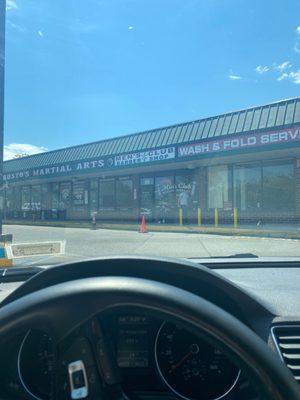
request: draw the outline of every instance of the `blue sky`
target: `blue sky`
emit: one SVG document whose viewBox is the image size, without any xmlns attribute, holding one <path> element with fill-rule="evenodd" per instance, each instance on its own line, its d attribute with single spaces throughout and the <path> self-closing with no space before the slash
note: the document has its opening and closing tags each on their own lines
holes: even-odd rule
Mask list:
<svg viewBox="0 0 300 400">
<path fill-rule="evenodd" d="M 6 158 L 17 152 L 33 153 L 42 149 L 53 149 L 98 140 L 203 117 L 300 95 L 300 0 L 279 1 L 273 0 L 87 0 L 7 0 L 5 118 Z"/>
</svg>

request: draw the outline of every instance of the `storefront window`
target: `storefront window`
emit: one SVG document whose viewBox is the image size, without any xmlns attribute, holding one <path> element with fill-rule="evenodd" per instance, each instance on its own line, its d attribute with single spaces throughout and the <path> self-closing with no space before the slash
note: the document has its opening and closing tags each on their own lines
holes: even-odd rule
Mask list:
<svg viewBox="0 0 300 400">
<path fill-rule="evenodd" d="M 31 202 L 30 193 L 30 187 L 28 186 L 23 186 L 21 190 L 21 207 L 22 211 L 28 211 L 31 209 L 30 200 Z"/>
<path fill-rule="evenodd" d="M 53 183 L 52 186 L 52 208 L 53 210 L 57 210 L 59 207 L 59 184 L 57 183 Z"/>
<path fill-rule="evenodd" d="M 69 208 L 71 204 L 71 182 L 62 182 L 60 185 L 60 202 L 59 206 L 60 210 L 65 210 Z"/>
<path fill-rule="evenodd" d="M 21 188 L 20 186 L 16 186 L 14 189 L 14 210 L 20 210 L 21 208 Z"/>
<path fill-rule="evenodd" d="M 116 203 L 118 207 L 126 207 L 124 208 L 132 207 L 133 203 L 133 184 L 132 179 L 126 178 L 119 178 L 116 182 Z"/>
<path fill-rule="evenodd" d="M 114 208 L 115 204 L 115 183 L 114 179 L 105 179 L 99 181 L 99 207 L 102 208 L 110 208 L 108 209 Z"/>
<path fill-rule="evenodd" d="M 290 210 L 294 209 L 295 205 L 295 189 L 294 182 L 295 184 L 294 173 L 294 166 L 292 162 L 287 162 L 283 163 L 274 163 L 266 165 L 263 165 L 263 204 L 265 210 L 270 211 Z"/>
<path fill-rule="evenodd" d="M 192 175 L 176 175 L 175 180 L 175 190 L 177 206 L 181 208 L 182 212 L 183 223 L 188 223 L 190 220 L 190 218 L 195 218 L 196 213 L 196 209 L 198 205 L 198 200 L 196 196 L 196 181 L 194 180 Z"/>
<path fill-rule="evenodd" d="M 177 175 L 175 178 L 175 191 L 176 195 L 177 205 L 180 206 L 183 204 L 185 204 L 190 208 L 198 202 L 196 198 L 196 181 L 192 179 L 192 175 Z"/>
<path fill-rule="evenodd" d="M 14 187 L 8 187 L 7 189 L 6 187 L 6 192 L 5 196 L 6 200 L 6 209 L 7 211 L 11 211 L 15 209 L 15 192 Z"/>
<path fill-rule="evenodd" d="M 141 214 L 142 214 L 151 218 L 153 217 L 154 205 L 154 177 L 142 177 L 140 181 L 140 208 Z"/>
<path fill-rule="evenodd" d="M 90 184 L 90 210 L 91 212 L 95 212 L 98 211 L 98 180 L 96 179 L 91 179 Z"/>
<path fill-rule="evenodd" d="M 224 208 L 228 208 L 229 192 L 229 180 L 228 167 L 223 165 L 219 166 L 208 167 L 208 208 L 218 208 L 222 209 Z"/>
<path fill-rule="evenodd" d="M 41 185 L 33 185 L 31 189 L 31 209 L 36 211 L 41 209 Z"/>
<path fill-rule="evenodd" d="M 174 176 L 164 176 L 160 177 L 155 177 L 155 195 L 156 213 L 158 222 L 165 222 L 171 218 L 173 214 L 174 209 L 177 207 L 175 197 Z"/>
<path fill-rule="evenodd" d="M 46 184 L 42 184 L 42 189 L 41 187 L 42 193 L 42 204 L 41 206 L 42 210 L 50 210 L 51 208 L 51 184 L 47 183 Z"/>
<path fill-rule="evenodd" d="M 237 208 L 244 211 L 257 210 L 261 207 L 261 164 L 245 164 L 247 165 L 234 166 L 234 203 Z"/>
<path fill-rule="evenodd" d="M 87 181 L 83 180 L 79 180 L 81 181 L 75 181 L 73 184 L 73 205 L 76 206 L 83 206 L 88 205 L 88 194 Z"/>
</svg>

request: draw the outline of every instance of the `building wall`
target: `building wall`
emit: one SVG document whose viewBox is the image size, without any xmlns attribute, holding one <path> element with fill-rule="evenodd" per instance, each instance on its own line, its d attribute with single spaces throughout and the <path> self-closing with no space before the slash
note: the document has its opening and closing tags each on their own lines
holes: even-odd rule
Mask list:
<svg viewBox="0 0 300 400">
<path fill-rule="evenodd" d="M 137 169 L 135 174 L 101 178 L 69 178 L 64 181 L 47 183 L 43 180 L 30 185 L 10 184 L 6 190 L 6 206 L 5 215 L 7 219 L 53 219 L 88 220 L 92 218 L 92 213 L 96 212 L 98 220 L 119 222 L 138 221 L 142 213 L 151 221 L 159 223 L 178 223 L 179 217 L 180 193 L 187 192 L 188 205 L 185 220 L 190 223 L 197 223 L 198 208 L 201 209 L 203 224 L 210 224 L 214 222 L 215 209 L 218 209 L 220 223 L 232 224 L 234 207 L 238 208 L 239 222 L 244 223 L 292 223 L 300 220 L 300 161 L 295 159 L 257 160 L 251 162 L 202 166 L 191 165 L 188 169 L 181 170 L 153 171 L 149 167 L 147 173 L 138 173 Z"/>
</svg>

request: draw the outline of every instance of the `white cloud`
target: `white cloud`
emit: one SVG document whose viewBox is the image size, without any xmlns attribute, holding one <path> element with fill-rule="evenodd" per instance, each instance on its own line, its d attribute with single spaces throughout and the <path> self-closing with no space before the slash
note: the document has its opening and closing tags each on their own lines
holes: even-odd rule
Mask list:
<svg viewBox="0 0 300 400">
<path fill-rule="evenodd" d="M 41 38 L 42 37 L 44 36 L 43 32 L 40 30 L 39 29 L 38 34 Z"/>
<path fill-rule="evenodd" d="M 20 32 L 25 32 L 26 30 L 26 29 L 17 24 L 13 23 L 8 19 L 7 20 L 7 25 L 10 29 L 11 28 Z"/>
<path fill-rule="evenodd" d="M 296 42 L 294 45 L 294 50 L 296 53 L 300 53 L 300 43 L 298 38 L 297 37 Z M 300 24 L 296 29 L 296 32 L 299 36 L 300 34 Z"/>
<path fill-rule="evenodd" d="M 258 65 L 255 69 L 255 70 L 258 74 L 262 74 L 267 72 L 269 71 L 269 67 L 267 66 Z"/>
<path fill-rule="evenodd" d="M 286 79 L 289 77 L 289 74 L 285 73 L 281 74 L 277 79 L 279 81 Z"/>
<path fill-rule="evenodd" d="M 133 26 L 128 26 L 128 30 L 133 30 Z"/>
<path fill-rule="evenodd" d="M 300 69 L 296 71 L 291 71 L 288 73 L 286 73 L 286 72 L 280 75 L 277 79 L 279 81 L 285 80 L 289 80 L 296 84 L 300 84 Z"/>
<path fill-rule="evenodd" d="M 285 61 L 280 64 L 274 64 L 273 68 L 276 70 L 281 72 L 292 67 L 292 65 L 289 61 Z"/>
<path fill-rule="evenodd" d="M 15 10 L 18 9 L 17 3 L 13 0 L 6 0 L 6 9 L 7 11 L 11 10 Z"/>
<path fill-rule="evenodd" d="M 294 46 L 294 50 L 296 53 L 300 53 L 300 43 L 296 42 Z"/>
<path fill-rule="evenodd" d="M 240 76 L 231 74 L 227 77 L 231 80 L 240 80 L 243 78 Z"/>
<path fill-rule="evenodd" d="M 7 160 L 22 156 L 36 154 L 47 151 L 47 148 L 33 145 L 29 144 L 14 143 L 10 143 L 12 144 L 4 145 L 4 160 Z"/>
</svg>

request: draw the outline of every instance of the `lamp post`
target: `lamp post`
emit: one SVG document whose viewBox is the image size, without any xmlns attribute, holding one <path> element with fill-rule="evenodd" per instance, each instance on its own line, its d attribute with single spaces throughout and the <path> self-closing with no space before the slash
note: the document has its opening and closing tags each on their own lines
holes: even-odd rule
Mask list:
<svg viewBox="0 0 300 400">
<path fill-rule="evenodd" d="M 0 187 L 3 187 L 3 141 L 4 119 L 4 82 L 5 60 L 5 22 L 6 0 L 0 2 Z M 4 206 L 4 191 L 2 190 L 0 194 L 0 233 L 2 236 L 2 225 Z"/>
</svg>

